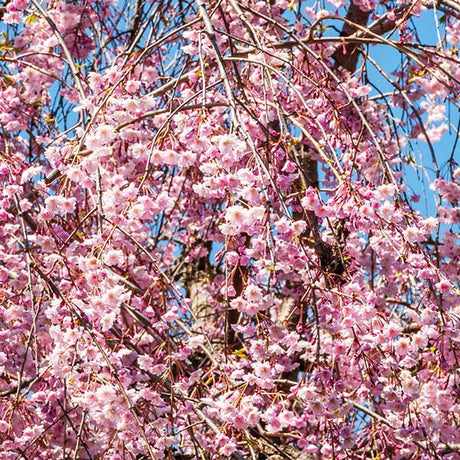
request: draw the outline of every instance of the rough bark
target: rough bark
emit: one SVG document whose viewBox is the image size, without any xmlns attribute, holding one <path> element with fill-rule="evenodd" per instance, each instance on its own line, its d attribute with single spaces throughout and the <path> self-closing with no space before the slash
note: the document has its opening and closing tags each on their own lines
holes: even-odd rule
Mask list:
<svg viewBox="0 0 460 460">
<path fill-rule="evenodd" d="M 349 42 L 339 47 L 336 51 L 334 57 L 336 67 L 341 67 L 351 73 L 355 72 L 359 60 L 361 45 L 357 43 Z M 343 27 L 340 36 L 345 38 L 354 34 L 360 30 L 360 27 L 366 26 L 370 15 L 370 11 L 364 11 L 352 2 L 349 7 Z"/>
</svg>

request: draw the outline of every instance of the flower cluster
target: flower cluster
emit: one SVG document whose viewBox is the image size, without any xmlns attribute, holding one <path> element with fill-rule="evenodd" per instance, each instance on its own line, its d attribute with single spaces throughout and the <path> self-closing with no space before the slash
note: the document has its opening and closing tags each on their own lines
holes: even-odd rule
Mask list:
<svg viewBox="0 0 460 460">
<path fill-rule="evenodd" d="M 458 459 L 460 397 L 458 376 L 460 312 L 459 233 L 460 168 L 454 154 L 446 156 L 444 142 L 449 120 L 449 103 L 458 103 L 460 30 L 452 2 L 440 2 L 444 14 L 437 47 L 418 42 L 417 16 L 433 6 L 425 2 L 407 8 L 386 2 L 333 0 L 319 8 L 300 1 L 252 2 L 113 2 L 106 0 L 77 3 L 11 0 L 0 13 L 7 29 L 0 44 L 0 224 L 0 458 L 256 458 L 280 453 L 290 458 Z M 391 85 L 391 95 L 376 92 L 371 70 L 365 76 L 346 60 L 368 39 L 369 48 L 362 58 L 363 69 L 374 65 Z M 389 72 L 372 46 L 379 42 L 403 54 L 404 65 Z M 347 19 L 340 41 L 334 31 L 344 8 L 371 22 L 369 35 Z"/>
</svg>

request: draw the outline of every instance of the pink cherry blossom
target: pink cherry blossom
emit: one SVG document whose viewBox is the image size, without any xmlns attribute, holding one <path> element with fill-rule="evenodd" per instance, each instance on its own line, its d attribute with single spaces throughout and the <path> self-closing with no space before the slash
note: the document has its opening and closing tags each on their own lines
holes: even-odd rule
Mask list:
<svg viewBox="0 0 460 460">
<path fill-rule="evenodd" d="M 3 4 L 0 69 L 0 340 L 0 450 L 2 458 L 166 458 L 335 458 L 454 459 L 459 455 L 458 392 L 460 170 L 456 137 L 460 74 L 457 49 L 460 39 L 457 3 L 445 0 L 407 4 L 371 0 L 314 2 L 289 1 L 149 2 L 44 2 L 12 0 Z"/>
</svg>

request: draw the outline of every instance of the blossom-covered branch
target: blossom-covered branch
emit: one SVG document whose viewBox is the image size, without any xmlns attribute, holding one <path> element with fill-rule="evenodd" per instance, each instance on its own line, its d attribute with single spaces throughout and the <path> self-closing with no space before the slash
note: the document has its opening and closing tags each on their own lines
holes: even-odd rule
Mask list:
<svg viewBox="0 0 460 460">
<path fill-rule="evenodd" d="M 459 227 L 460 169 L 457 149 L 460 76 L 458 2 L 378 2 L 370 0 L 287 1 L 105 1 L 82 2 L 10 0 L 0 8 L 0 336 L 0 457 L 35 459 L 323 458 L 454 459 L 459 457 Z"/>
</svg>

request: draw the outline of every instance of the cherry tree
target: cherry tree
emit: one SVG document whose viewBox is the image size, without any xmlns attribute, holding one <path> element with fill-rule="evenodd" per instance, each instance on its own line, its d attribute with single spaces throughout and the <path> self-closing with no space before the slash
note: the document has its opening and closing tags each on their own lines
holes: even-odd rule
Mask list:
<svg viewBox="0 0 460 460">
<path fill-rule="evenodd" d="M 5 0 L 0 12 L 0 184 L 0 459 L 223 459 L 458 459 L 460 455 L 460 313 L 459 228 L 460 168 L 456 157 L 460 79 L 460 4 L 458 0 L 418 1 L 333 0 L 323 1 L 254 0 L 76 1 Z"/>
</svg>

